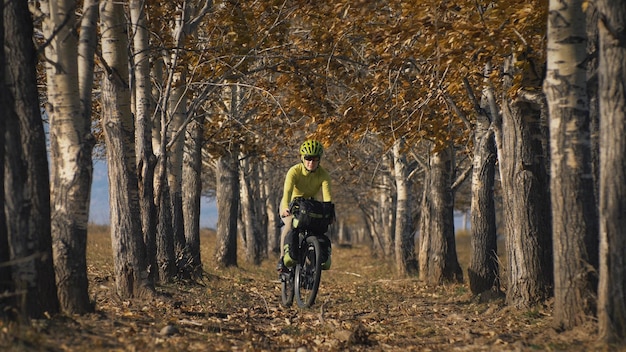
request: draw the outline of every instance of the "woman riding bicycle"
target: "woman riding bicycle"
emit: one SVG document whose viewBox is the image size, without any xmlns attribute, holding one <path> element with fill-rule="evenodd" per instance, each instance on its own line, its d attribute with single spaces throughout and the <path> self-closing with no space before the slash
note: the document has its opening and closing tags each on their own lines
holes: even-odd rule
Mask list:
<svg viewBox="0 0 626 352">
<path fill-rule="evenodd" d="M 281 234 L 281 257 L 278 263 L 277 270 L 280 272 L 284 271 L 285 267 L 292 267 L 295 263 L 294 259 L 296 256 L 289 252 L 293 242 L 293 236 L 292 215 L 289 210 L 289 205 L 292 200 L 298 197 L 307 198 L 314 198 L 321 191 L 323 202 L 331 202 L 331 179 L 329 174 L 324 168 L 320 166 L 320 162 L 323 152 L 323 146 L 319 141 L 313 140 L 307 140 L 300 147 L 300 154 L 301 162 L 291 167 L 287 173 L 284 183 L 284 191 L 280 206 L 280 214 L 284 219 L 285 225 Z M 326 270 L 330 268 L 331 263 L 330 254 L 330 241 L 328 241 L 328 248 L 327 259 L 322 265 L 322 269 Z"/>
</svg>

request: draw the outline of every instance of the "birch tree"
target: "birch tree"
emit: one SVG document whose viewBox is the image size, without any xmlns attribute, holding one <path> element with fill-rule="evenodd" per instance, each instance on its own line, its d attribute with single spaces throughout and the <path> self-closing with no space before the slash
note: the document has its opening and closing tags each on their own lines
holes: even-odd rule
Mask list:
<svg viewBox="0 0 626 352">
<path fill-rule="evenodd" d="M 144 242 L 146 247 L 146 257 L 149 282 L 155 282 L 157 273 L 156 256 L 156 208 L 154 196 L 154 175 L 156 160 L 152 147 L 152 121 L 154 110 L 154 105 L 151 95 L 149 43 L 149 31 L 146 18 L 146 5 L 144 0 L 129 0 L 129 7 L 131 22 L 132 53 L 131 60 L 132 73 L 133 102 L 135 121 L 135 140 L 140 208 L 141 208 L 141 222 Z"/>
<path fill-rule="evenodd" d="M 393 158 L 396 196 L 395 237 L 395 257 L 396 269 L 399 275 L 411 274 L 417 272 L 417 260 L 415 257 L 415 242 L 413 238 L 414 232 L 412 228 L 410 219 L 411 211 L 411 205 L 409 197 L 409 191 L 411 187 L 409 177 L 409 169 L 405 154 L 403 139 L 398 139 L 393 146 Z"/>
<path fill-rule="evenodd" d="M 380 177 L 379 206 L 376 212 L 378 220 L 375 223 L 380 234 L 375 242 L 379 244 L 380 252 L 383 257 L 387 257 L 394 258 L 393 249 L 395 245 L 394 233 L 396 232 L 396 220 L 397 212 L 394 212 L 397 196 L 397 192 L 393 192 L 396 188 L 394 188 L 390 173 L 384 171 L 391 168 L 392 160 L 386 152 L 382 157 L 382 168 Z"/>
<path fill-rule="evenodd" d="M 188 265 L 191 256 L 185 240 L 185 228 L 183 212 L 182 187 L 183 148 L 185 140 L 183 132 L 177 137 L 174 136 L 179 130 L 184 131 L 186 128 L 185 121 L 186 117 L 187 101 L 185 94 L 185 82 L 186 70 L 175 74 L 171 92 L 168 98 L 170 100 L 167 106 L 168 124 L 166 141 L 169 145 L 165 152 L 160 156 L 166 160 L 165 169 L 170 201 L 168 205 L 161 203 L 160 206 L 168 208 L 171 212 L 171 216 L 172 226 L 169 231 L 173 235 L 177 274 L 181 278 L 189 278 L 191 275 L 191 269 Z M 161 233 L 160 236 L 165 236 L 169 233 Z"/>
<path fill-rule="evenodd" d="M 188 87 L 187 83 L 189 62 L 185 59 L 186 53 L 182 50 L 195 34 L 204 17 L 211 11 L 213 2 L 209 0 L 195 1 L 184 1 L 178 2 L 166 2 L 158 10 L 162 13 L 171 10 L 175 15 L 173 19 L 168 16 L 164 18 L 172 32 L 165 34 L 163 40 L 172 44 L 172 50 L 163 50 L 163 55 L 157 59 L 161 68 L 166 67 L 166 71 L 155 74 L 156 80 L 165 82 L 158 95 L 158 110 L 161 118 L 156 125 L 158 132 L 153 135 L 154 147 L 158 165 L 155 176 L 155 202 L 159 209 L 159 213 L 167 217 L 158 216 L 159 221 L 167 223 L 157 225 L 158 243 L 174 246 L 174 257 L 170 257 L 172 248 L 157 248 L 157 256 L 162 263 L 158 264 L 161 271 L 161 280 L 167 281 L 173 279 L 172 275 L 190 276 L 193 269 L 188 267 L 194 254 L 190 253 L 190 249 L 185 242 L 186 234 L 183 211 L 182 187 L 183 148 L 186 128 L 196 111 L 189 107 Z M 170 269 L 164 270 L 165 266 L 176 266 L 175 271 Z M 200 237 L 199 233 L 192 235 Z"/>
<path fill-rule="evenodd" d="M 141 228 L 134 140 L 134 129 L 130 103 L 127 26 L 125 19 L 123 4 L 108 0 L 103 0 L 100 7 L 100 23 L 103 63 L 106 73 L 102 82 L 102 121 L 107 149 L 106 153 L 109 175 L 110 224 L 114 258 L 115 280 L 118 295 L 123 298 L 140 297 L 153 291 L 148 282 L 145 249 Z"/>
<path fill-rule="evenodd" d="M 584 322 L 588 316 L 595 314 L 598 259 L 597 253 L 598 249 L 597 217 L 592 168 L 589 106 L 587 96 L 587 71 L 583 64 L 587 57 L 585 19 L 581 0 L 561 1 L 551 1 L 548 22 L 547 72 L 544 85 L 550 116 L 550 183 L 552 216 L 554 267 L 554 324 L 559 328 L 569 329 Z"/>
<path fill-rule="evenodd" d="M 46 62 L 48 103 L 46 111 L 50 117 L 50 143 L 52 166 L 51 188 L 52 194 L 52 232 L 54 240 L 54 257 L 58 286 L 59 298 L 63 309 L 70 313 L 85 313 L 93 310 L 88 294 L 88 282 L 86 264 L 87 227 L 89 219 L 89 208 L 93 168 L 91 154 L 95 140 L 91 132 L 91 113 L 94 59 L 96 37 L 97 1 L 85 1 L 83 9 L 83 19 L 81 23 L 80 40 L 76 31 L 75 1 L 62 1 L 44 1 L 41 8 L 47 15 L 43 25 L 43 31 L 50 41 L 46 48 Z"/>
</svg>

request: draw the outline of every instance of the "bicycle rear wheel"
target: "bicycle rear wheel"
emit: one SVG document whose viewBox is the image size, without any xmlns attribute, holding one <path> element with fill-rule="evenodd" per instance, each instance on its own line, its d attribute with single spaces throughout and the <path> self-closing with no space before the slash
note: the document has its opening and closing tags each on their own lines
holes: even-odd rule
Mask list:
<svg viewBox="0 0 626 352">
<path fill-rule="evenodd" d="M 286 272 L 280 274 L 281 288 L 281 293 L 282 303 L 284 307 L 289 307 L 293 304 L 294 292 L 294 268 Z"/>
<path fill-rule="evenodd" d="M 295 276 L 295 294 L 298 305 L 303 308 L 312 306 L 314 304 L 319 287 L 321 278 L 321 253 L 319 240 L 314 236 L 306 237 L 306 245 L 298 265 L 296 265 Z"/>
</svg>

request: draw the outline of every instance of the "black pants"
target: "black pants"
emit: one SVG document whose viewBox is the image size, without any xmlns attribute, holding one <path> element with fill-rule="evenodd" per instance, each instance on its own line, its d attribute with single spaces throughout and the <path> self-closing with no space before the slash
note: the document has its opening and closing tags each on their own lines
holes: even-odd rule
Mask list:
<svg viewBox="0 0 626 352">
<path fill-rule="evenodd" d="M 300 237 L 297 229 L 293 229 L 288 232 L 285 238 L 285 244 L 289 244 L 290 257 L 296 258 L 298 254 L 297 251 L 299 247 L 299 243 Z M 322 263 L 326 262 L 331 252 L 331 242 L 328 236 L 323 234 L 321 235 L 317 235 L 319 242 L 320 242 Z"/>
</svg>

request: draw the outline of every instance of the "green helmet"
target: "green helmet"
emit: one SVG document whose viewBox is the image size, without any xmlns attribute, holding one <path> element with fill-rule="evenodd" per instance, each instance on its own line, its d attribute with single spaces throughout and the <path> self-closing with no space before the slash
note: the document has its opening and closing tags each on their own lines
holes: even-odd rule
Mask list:
<svg viewBox="0 0 626 352">
<path fill-rule="evenodd" d="M 306 140 L 300 147 L 300 152 L 301 156 L 316 156 L 321 157 L 323 153 L 323 148 L 322 144 L 318 141 L 314 140 Z"/>
</svg>

